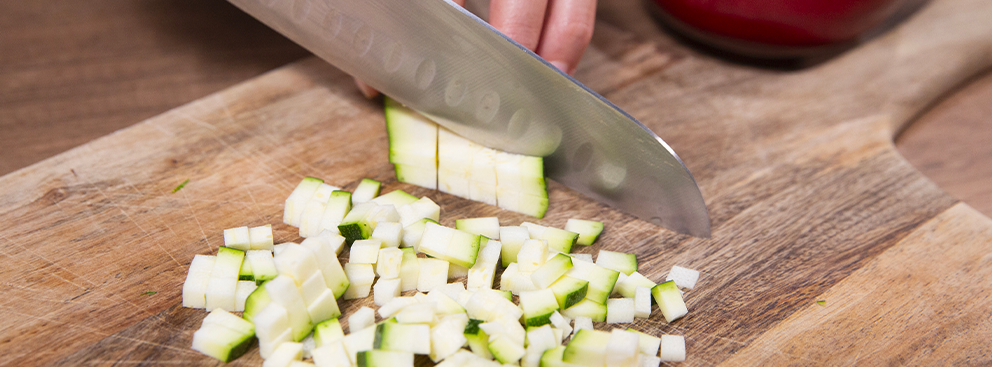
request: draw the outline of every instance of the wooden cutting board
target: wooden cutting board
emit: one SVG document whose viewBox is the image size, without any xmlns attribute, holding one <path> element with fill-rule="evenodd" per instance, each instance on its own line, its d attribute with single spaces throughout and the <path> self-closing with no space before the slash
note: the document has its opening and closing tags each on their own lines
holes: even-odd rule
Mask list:
<svg viewBox="0 0 992 367">
<path fill-rule="evenodd" d="M 690 315 L 669 325 L 657 314 L 631 326 L 651 332 L 685 335 L 689 355 L 685 365 L 767 365 L 992 364 L 992 221 L 939 190 L 897 154 L 891 139 L 915 115 L 964 80 L 992 65 L 992 3 L 984 0 L 936 1 L 891 33 L 821 65 L 798 72 L 771 71 L 733 65 L 691 52 L 661 33 L 632 0 L 604 5 L 598 30 L 577 77 L 626 110 L 671 143 L 698 180 L 713 221 L 712 239 L 681 236 L 590 200 L 558 184 L 551 183 L 551 207 L 541 224 L 560 227 L 570 217 L 602 220 L 607 227 L 599 242 L 577 252 L 593 253 L 605 249 L 637 253 L 642 273 L 657 281 L 675 264 L 703 271 L 696 289 L 685 294 Z M 432 198 L 442 206 L 442 224 L 451 225 L 458 218 L 496 215 L 507 226 L 532 218 L 395 181 L 386 154 L 387 145 L 380 102 L 361 99 L 348 76 L 316 59 L 305 59 L 0 178 L 0 351 L 0 365 L 164 364 L 215 365 L 215 361 L 188 348 L 205 311 L 180 308 L 182 283 L 193 254 L 215 254 L 225 228 L 274 224 L 276 242 L 299 241 L 295 229 L 281 223 L 283 200 L 304 175 L 313 175 L 351 190 L 363 176 L 383 181 L 385 191 L 399 189 Z M 260 359 L 254 350 L 233 363 L 258 366 Z M 372 299 L 341 302 L 346 314 Z M 172 190 L 189 178 L 183 190 Z"/>
</svg>

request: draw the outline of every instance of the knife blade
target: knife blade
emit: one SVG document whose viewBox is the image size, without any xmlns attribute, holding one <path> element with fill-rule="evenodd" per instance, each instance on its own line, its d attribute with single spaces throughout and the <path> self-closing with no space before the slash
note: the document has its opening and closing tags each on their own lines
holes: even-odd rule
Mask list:
<svg viewBox="0 0 992 367">
<path fill-rule="evenodd" d="M 448 0 L 229 0 L 230 2 L 338 68 L 434 120 L 445 127 L 480 144 L 510 152 L 545 157 L 546 175 L 585 195 L 668 229 L 699 237 L 710 237 L 710 220 L 698 184 L 675 152 L 657 135 L 615 105 L 467 11 Z"/>
</svg>

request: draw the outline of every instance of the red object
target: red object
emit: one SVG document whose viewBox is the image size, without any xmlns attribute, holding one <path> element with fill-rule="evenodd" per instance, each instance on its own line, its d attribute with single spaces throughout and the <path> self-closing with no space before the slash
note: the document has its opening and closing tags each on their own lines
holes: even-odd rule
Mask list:
<svg viewBox="0 0 992 367">
<path fill-rule="evenodd" d="M 673 18 L 696 33 L 723 38 L 742 40 L 750 43 L 774 46 L 803 48 L 825 46 L 854 41 L 861 35 L 877 27 L 898 11 L 908 1 L 904 0 L 653 0 L 667 17 Z"/>
</svg>

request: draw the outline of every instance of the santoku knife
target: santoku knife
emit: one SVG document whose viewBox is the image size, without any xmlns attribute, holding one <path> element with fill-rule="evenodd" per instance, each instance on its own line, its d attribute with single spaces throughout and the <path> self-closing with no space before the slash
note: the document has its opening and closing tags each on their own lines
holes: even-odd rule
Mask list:
<svg viewBox="0 0 992 367">
<path fill-rule="evenodd" d="M 335 66 L 463 136 L 484 145 L 514 153 L 545 156 L 546 175 L 575 190 L 648 221 L 682 233 L 700 237 L 710 236 L 710 220 L 698 186 L 678 156 L 662 139 L 619 108 L 464 9 L 447 0 L 230 0 L 232 3 Z"/>
</svg>

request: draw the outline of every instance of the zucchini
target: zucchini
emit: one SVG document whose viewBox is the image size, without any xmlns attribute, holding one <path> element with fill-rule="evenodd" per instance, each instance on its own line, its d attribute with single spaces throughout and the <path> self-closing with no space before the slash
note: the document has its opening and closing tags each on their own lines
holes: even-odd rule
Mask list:
<svg viewBox="0 0 992 367">
<path fill-rule="evenodd" d="M 687 308 L 680 291 L 673 280 L 659 284 L 652 288 L 652 294 L 667 322 L 671 323 L 687 314 Z"/>
</svg>

